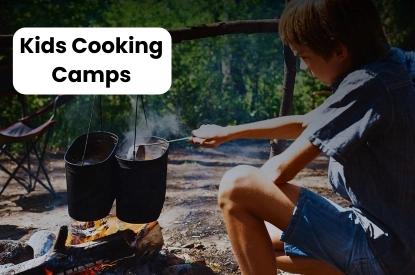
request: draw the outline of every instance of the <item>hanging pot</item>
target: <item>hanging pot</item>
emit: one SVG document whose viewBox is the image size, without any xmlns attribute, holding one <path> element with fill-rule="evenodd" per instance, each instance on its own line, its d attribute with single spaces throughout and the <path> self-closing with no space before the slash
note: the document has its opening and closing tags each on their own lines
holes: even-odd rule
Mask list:
<svg viewBox="0 0 415 275">
<path fill-rule="evenodd" d="M 115 197 L 115 191 L 117 175 L 117 167 L 114 155 L 118 144 L 118 137 L 114 134 L 106 132 L 91 132 L 88 134 L 84 134 L 75 139 L 67 151 L 64 157 L 65 161 L 69 216 L 78 221 L 93 221 L 101 219 L 108 215 L 112 207 Z M 87 140 L 87 146 L 84 156 L 85 144 Z"/>
<path fill-rule="evenodd" d="M 128 223 L 146 223 L 157 220 L 162 210 L 165 198 L 166 190 L 167 165 L 169 144 L 166 140 L 158 137 L 152 137 L 145 141 L 146 145 L 140 145 L 136 143 L 136 159 L 130 154 L 134 147 L 132 138 L 123 142 L 119 147 L 115 156 L 119 166 L 118 181 L 118 185 L 116 193 L 116 214 L 119 219 Z M 153 145 L 150 143 L 158 143 Z"/>
</svg>

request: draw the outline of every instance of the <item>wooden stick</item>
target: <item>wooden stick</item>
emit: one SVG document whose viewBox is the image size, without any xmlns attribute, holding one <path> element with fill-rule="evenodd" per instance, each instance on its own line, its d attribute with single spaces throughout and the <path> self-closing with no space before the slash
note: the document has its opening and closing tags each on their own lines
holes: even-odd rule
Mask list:
<svg viewBox="0 0 415 275">
<path fill-rule="evenodd" d="M 263 19 L 261 20 L 242 20 L 223 22 L 219 22 L 208 24 L 204 24 L 175 29 L 168 29 L 169 32 L 172 38 L 172 43 L 179 43 L 185 40 L 191 40 L 225 35 L 234 34 L 242 34 L 265 33 L 278 33 L 278 19 Z M 6 34 L 4 35 L 0 35 L 0 47 L 12 47 L 13 43 L 13 34 Z"/>
</svg>

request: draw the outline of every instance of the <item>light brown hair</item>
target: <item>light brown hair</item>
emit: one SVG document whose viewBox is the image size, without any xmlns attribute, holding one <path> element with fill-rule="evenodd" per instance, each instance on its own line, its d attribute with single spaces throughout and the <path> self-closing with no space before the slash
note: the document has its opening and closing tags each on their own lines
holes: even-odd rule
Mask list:
<svg viewBox="0 0 415 275">
<path fill-rule="evenodd" d="M 284 44 L 293 45 L 293 44 L 304 45 L 308 47 L 315 53 L 327 59 L 332 56 L 337 46 L 341 43 L 345 45 L 349 52 L 354 66 L 359 66 L 373 61 L 384 55 L 386 50 L 385 44 L 386 40 L 383 30 L 379 14 L 374 4 L 371 0 L 293 0 L 287 3 L 279 22 L 279 34 Z"/>
</svg>

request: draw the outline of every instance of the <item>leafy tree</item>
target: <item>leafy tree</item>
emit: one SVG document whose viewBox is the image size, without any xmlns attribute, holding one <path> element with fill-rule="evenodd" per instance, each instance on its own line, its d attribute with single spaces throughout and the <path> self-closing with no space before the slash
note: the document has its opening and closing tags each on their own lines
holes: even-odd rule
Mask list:
<svg viewBox="0 0 415 275">
<path fill-rule="evenodd" d="M 374 0 L 379 10 L 384 27 L 385 33 L 391 45 L 398 46 L 403 48 L 407 50 L 415 51 L 415 1 L 411 0 Z"/>
</svg>

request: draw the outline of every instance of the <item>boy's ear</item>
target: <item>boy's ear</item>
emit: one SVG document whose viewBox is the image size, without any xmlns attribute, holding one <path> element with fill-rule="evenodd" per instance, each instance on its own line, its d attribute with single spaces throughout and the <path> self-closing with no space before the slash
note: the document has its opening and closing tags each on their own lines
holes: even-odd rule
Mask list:
<svg viewBox="0 0 415 275">
<path fill-rule="evenodd" d="M 348 50 L 346 46 L 342 43 L 339 43 L 337 47 L 334 50 L 334 54 L 338 59 L 341 62 L 345 60 L 348 56 Z"/>
</svg>

